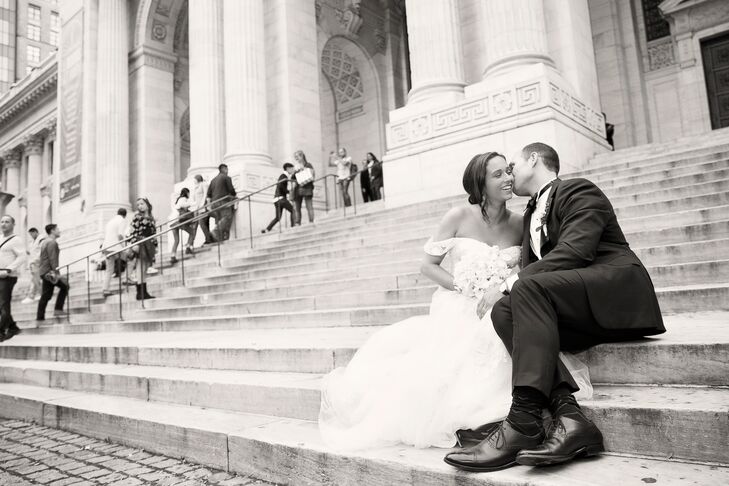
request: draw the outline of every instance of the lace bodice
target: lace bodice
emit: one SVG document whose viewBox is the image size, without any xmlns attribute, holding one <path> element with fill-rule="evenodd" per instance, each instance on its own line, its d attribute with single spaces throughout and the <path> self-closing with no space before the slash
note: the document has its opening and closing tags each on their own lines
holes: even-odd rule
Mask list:
<svg viewBox="0 0 729 486">
<path fill-rule="evenodd" d="M 448 270 L 452 270 L 454 265 L 465 256 L 474 252 L 489 252 L 494 248 L 499 250 L 499 255 L 506 263 L 509 268 L 518 266 L 521 253 L 521 246 L 516 246 L 500 249 L 496 246 L 491 245 L 472 238 L 462 237 L 453 237 L 445 240 L 437 241 L 433 241 L 432 238 L 424 245 L 424 251 L 428 254 L 435 256 L 447 255 L 448 259 L 444 261 L 444 265 Z"/>
</svg>

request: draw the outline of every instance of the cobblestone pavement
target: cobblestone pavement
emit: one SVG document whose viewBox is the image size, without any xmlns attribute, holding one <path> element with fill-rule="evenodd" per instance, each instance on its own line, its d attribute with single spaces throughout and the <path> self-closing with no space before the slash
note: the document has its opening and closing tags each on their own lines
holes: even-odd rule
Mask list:
<svg viewBox="0 0 729 486">
<path fill-rule="evenodd" d="M 274 486 L 270 483 L 205 467 L 80 435 L 20 421 L 0 419 L 0 485 L 24 486 L 41 484 L 52 486 L 83 486 L 94 485 L 127 486 L 141 485 L 176 486 L 212 485 L 224 486 L 243 485 Z"/>
</svg>

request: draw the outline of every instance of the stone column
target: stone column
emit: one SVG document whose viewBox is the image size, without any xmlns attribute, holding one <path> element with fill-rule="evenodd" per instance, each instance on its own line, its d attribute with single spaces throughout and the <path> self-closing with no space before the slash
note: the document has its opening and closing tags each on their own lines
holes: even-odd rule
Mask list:
<svg viewBox="0 0 729 486">
<path fill-rule="evenodd" d="M 104 54 L 98 56 L 98 67 L 96 89 L 96 174 L 96 196 L 95 207 L 104 210 L 111 210 L 120 206 L 129 207 L 129 131 L 127 9 L 125 0 L 105 0 L 99 3 L 98 20 L 98 52 Z"/>
<path fill-rule="evenodd" d="M 484 44 L 487 62 L 483 73 L 484 79 L 510 68 L 538 63 L 542 63 L 553 66 L 555 62 L 550 58 L 546 30 L 543 0 L 481 0 L 484 23 Z"/>
<path fill-rule="evenodd" d="M 465 81 L 457 0 L 406 0 L 408 37 L 410 52 L 410 62 L 412 81 L 412 86 L 407 103 L 414 103 L 434 98 L 445 101 L 454 101 L 463 97 Z"/>
<path fill-rule="evenodd" d="M 20 196 L 20 177 L 21 155 L 20 151 L 15 149 L 7 151 L 3 155 L 6 181 L 5 186 L 5 192 L 14 196 L 12 200 L 6 205 L 5 213 L 10 215 L 17 219 L 19 218 L 19 207 L 18 200 Z"/>
<path fill-rule="evenodd" d="M 43 231 L 45 225 L 52 223 L 49 218 L 51 211 L 50 211 L 52 204 L 52 181 L 47 181 L 40 189 L 42 209 L 42 222 L 39 231 Z"/>
<path fill-rule="evenodd" d="M 222 162 L 225 151 L 225 123 L 223 63 L 223 7 L 222 0 L 189 0 L 189 54 L 190 86 L 191 157 L 189 175 L 204 172 L 209 172 Z M 247 82 L 241 79 L 239 83 Z"/>
<path fill-rule="evenodd" d="M 44 141 L 39 135 L 31 135 L 24 140 L 24 151 L 28 158 L 27 193 L 27 214 L 29 227 L 33 226 L 37 227 L 41 224 L 42 218 L 41 212 L 42 208 L 39 188 L 40 188 L 42 181 L 43 145 Z"/>
<path fill-rule="evenodd" d="M 269 164 L 271 160 L 268 149 L 268 136 L 264 29 L 263 0 L 225 0 L 224 6 L 225 12 L 224 22 L 225 102 L 226 137 L 227 145 L 225 161 L 232 168 L 244 169 L 245 163 Z M 190 136 L 194 144 L 195 134 Z"/>
<path fill-rule="evenodd" d="M 96 164 L 97 159 L 95 129 L 96 131 L 96 89 L 98 65 L 98 54 L 97 49 L 99 0 L 83 0 L 83 77 L 81 129 L 81 181 L 82 195 L 86 202 L 86 207 L 90 209 L 94 207 L 96 200 Z M 60 144 L 56 144 L 55 149 L 60 150 Z"/>
</svg>

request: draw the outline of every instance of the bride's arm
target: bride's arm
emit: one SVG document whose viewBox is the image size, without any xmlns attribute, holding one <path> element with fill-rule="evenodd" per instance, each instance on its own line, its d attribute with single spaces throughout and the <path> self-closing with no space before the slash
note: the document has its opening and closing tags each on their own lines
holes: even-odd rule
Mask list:
<svg viewBox="0 0 729 486">
<path fill-rule="evenodd" d="M 450 290 L 454 290 L 453 277 L 448 271 L 441 267 L 441 263 L 444 258 L 445 254 L 436 256 L 425 253 L 420 268 L 422 274 L 445 289 Z M 455 237 L 461 218 L 462 208 L 453 208 L 446 213 L 433 236 L 433 241 L 440 241 Z"/>
</svg>

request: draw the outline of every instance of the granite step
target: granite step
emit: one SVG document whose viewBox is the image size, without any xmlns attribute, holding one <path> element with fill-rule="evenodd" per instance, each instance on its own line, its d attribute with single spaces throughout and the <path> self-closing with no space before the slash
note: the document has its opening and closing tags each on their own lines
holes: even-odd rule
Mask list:
<svg viewBox="0 0 729 486">
<path fill-rule="evenodd" d="M 729 469 L 716 465 L 708 466 L 607 455 L 590 460 L 576 461 L 562 467 L 543 471 L 520 467 L 489 474 L 466 474 L 458 472 L 441 462 L 445 450 L 432 449 L 424 450 L 399 447 L 348 454 L 327 449 L 321 442 L 315 422 L 261 415 L 229 412 L 133 399 L 15 384 L 0 384 L 0 403 L 13 419 L 23 419 L 99 438 L 106 438 L 125 445 L 247 474 L 279 483 L 292 484 L 291 478 L 296 478 L 296 484 L 451 484 L 492 484 L 495 479 L 501 484 L 562 484 L 569 477 L 571 483 L 581 477 L 577 470 L 587 466 L 582 484 L 600 484 L 596 471 L 602 467 L 619 469 L 619 474 L 605 472 L 602 478 L 611 479 L 601 484 L 611 484 L 619 477 L 623 485 L 631 471 L 635 480 L 659 477 L 662 484 L 681 483 L 687 478 L 724 482 L 729 479 Z M 685 444 L 692 444 L 682 434 L 703 441 L 699 448 L 708 456 L 723 459 L 726 453 L 718 435 L 724 431 L 719 417 L 726 413 L 725 390 L 702 390 L 702 397 L 691 396 L 682 404 L 666 403 L 663 408 L 671 420 L 671 427 L 664 430 L 646 427 L 632 427 L 629 419 L 645 411 L 636 403 L 641 400 L 672 400 L 671 392 L 661 391 L 652 396 L 643 390 L 601 389 L 602 398 L 588 411 L 603 429 L 608 450 L 636 449 L 643 453 L 655 450 L 658 457 L 684 458 Z M 620 418 L 623 422 L 612 428 L 605 427 L 603 417 Z M 555 482 L 535 483 L 535 474 L 545 474 Z M 698 428 L 691 417 L 700 417 L 705 428 Z M 647 408 L 645 416 L 653 418 L 657 415 Z M 669 476 L 657 474 L 667 470 L 673 471 Z M 651 463 L 659 470 L 651 471 Z"/>
<path fill-rule="evenodd" d="M 48 334 L 44 335 L 22 334 L 0 345 L 0 358 L 11 360 L 109 364 L 185 368 L 277 372 L 327 373 L 337 366 L 345 366 L 359 346 L 384 326 L 355 326 L 351 327 L 332 327 L 265 329 L 251 329 L 231 331 L 149 332 L 109 333 L 81 335 Z M 592 380 L 597 383 L 724 386 L 729 384 L 729 312 L 701 312 L 665 316 L 666 333 L 637 341 L 599 345 L 578 356 L 589 365 Z"/>
</svg>

